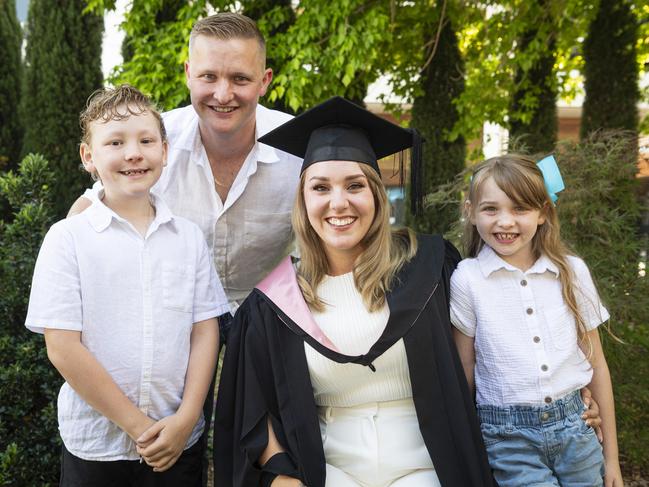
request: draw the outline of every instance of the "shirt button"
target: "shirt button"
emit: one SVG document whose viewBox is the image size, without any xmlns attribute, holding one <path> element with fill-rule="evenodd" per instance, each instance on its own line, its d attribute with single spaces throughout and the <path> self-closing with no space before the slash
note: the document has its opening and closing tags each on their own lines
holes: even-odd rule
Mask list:
<svg viewBox="0 0 649 487">
<path fill-rule="evenodd" d="M 520 281 L 521 286 L 527 286 L 527 281 L 524 279 Z"/>
<path fill-rule="evenodd" d="M 534 335 L 533 340 L 535 343 L 539 343 L 541 339 L 540 338 L 539 336 L 535 336 Z"/>
<path fill-rule="evenodd" d="M 542 365 L 541 366 L 541 370 L 545 372 L 546 371 L 548 370 L 548 366 L 544 364 Z"/>
<path fill-rule="evenodd" d="M 552 402 L 552 398 L 550 396 L 546 396 L 544 399 L 545 403 L 549 403 L 548 404 Z"/>
<path fill-rule="evenodd" d="M 531 308 L 527 308 L 526 311 L 527 314 L 529 315 L 533 314 L 533 309 Z"/>
</svg>

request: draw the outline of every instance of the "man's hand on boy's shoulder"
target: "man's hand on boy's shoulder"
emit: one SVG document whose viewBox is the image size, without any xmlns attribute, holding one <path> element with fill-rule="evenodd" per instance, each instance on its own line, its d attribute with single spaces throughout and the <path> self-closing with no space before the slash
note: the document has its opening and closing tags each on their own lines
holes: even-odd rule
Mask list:
<svg viewBox="0 0 649 487">
<path fill-rule="evenodd" d="M 81 195 L 72 205 L 69 210 L 67 216 L 68 218 L 76 215 L 82 212 L 90 206 L 92 202 L 87 198 Z"/>
<path fill-rule="evenodd" d="M 196 424 L 179 414 L 174 414 L 161 419 L 143 433 L 136 441 L 137 449 L 138 454 L 157 472 L 162 472 L 167 470 L 173 466 L 184 450 L 186 443 L 195 425 Z"/>
</svg>

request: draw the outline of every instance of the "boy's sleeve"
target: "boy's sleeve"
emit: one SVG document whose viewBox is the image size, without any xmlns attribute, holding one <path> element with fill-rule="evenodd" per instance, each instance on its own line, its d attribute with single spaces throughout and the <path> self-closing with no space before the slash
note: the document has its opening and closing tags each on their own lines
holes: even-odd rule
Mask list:
<svg viewBox="0 0 649 487">
<path fill-rule="evenodd" d="M 82 331 L 82 307 L 79 272 L 74 243 L 71 234 L 63 226 L 60 221 L 49 230 L 42 244 L 35 266 L 27 315 L 25 325 L 30 330 L 39 333 L 43 333 L 45 328 L 52 328 L 76 331 Z"/>
<path fill-rule="evenodd" d="M 460 265 L 452 275 L 451 280 L 450 315 L 452 324 L 462 333 L 470 337 L 475 337 L 476 325 L 477 320 L 475 315 L 468 277 L 465 267 Z"/>
<path fill-rule="evenodd" d="M 583 260 L 579 258 L 572 259 L 575 282 L 575 297 L 580 312 L 587 330 L 591 330 L 596 328 L 601 324 L 607 321 L 610 317 L 608 310 L 605 308 L 599 297 L 597 290 L 587 266 Z"/>
<path fill-rule="evenodd" d="M 199 240 L 201 247 L 196 268 L 195 287 L 193 310 L 193 322 L 196 323 L 211 318 L 216 317 L 230 311 L 226 295 L 219 278 L 214 268 L 210 253 L 202 233 L 197 227 L 197 229 L 200 235 Z"/>
</svg>

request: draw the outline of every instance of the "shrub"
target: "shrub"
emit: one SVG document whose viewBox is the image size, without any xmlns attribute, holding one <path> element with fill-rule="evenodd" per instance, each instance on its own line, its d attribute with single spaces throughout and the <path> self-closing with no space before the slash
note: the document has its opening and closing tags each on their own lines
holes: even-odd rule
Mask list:
<svg viewBox="0 0 649 487">
<path fill-rule="evenodd" d="M 0 302 L 0 384 L 0 485 L 15 486 L 51 485 L 57 483 L 60 447 L 54 403 L 62 380 L 47 358 L 42 337 L 27 331 L 24 324 L 34 263 L 44 235 L 52 222 L 50 188 L 54 176 L 43 156 L 29 155 L 21 162 L 17 174 L 10 172 L 0 176 L 0 196 L 13 211 L 12 217 L 0 221 Z"/>
</svg>

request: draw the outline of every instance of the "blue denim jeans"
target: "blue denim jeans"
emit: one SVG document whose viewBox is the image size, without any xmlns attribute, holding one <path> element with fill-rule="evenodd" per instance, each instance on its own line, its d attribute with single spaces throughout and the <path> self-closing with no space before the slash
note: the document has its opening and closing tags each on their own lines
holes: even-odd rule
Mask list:
<svg viewBox="0 0 649 487">
<path fill-rule="evenodd" d="M 551 486 L 572 487 L 595 487 L 603 485 L 604 463 L 602 449 L 593 429 L 585 424 L 581 416 L 586 408 L 581 399 L 579 391 L 575 391 L 547 406 L 536 407 L 522 406 L 499 407 L 489 406 L 477 406 L 483 438 L 494 475 L 500 487 L 547 487 Z"/>
</svg>

